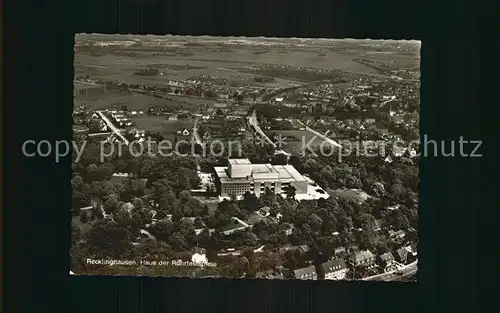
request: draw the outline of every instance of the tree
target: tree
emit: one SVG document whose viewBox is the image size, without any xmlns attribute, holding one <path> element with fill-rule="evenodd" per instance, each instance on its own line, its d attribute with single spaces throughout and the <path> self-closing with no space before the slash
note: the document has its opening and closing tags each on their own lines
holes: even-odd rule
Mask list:
<svg viewBox="0 0 500 313">
<path fill-rule="evenodd" d="M 258 199 L 255 194 L 251 193 L 247 191 L 243 196 L 243 198 L 240 202 L 240 207 L 248 211 L 255 211 L 257 208 L 258 210 Z"/>
<path fill-rule="evenodd" d="M 79 227 L 77 225 L 73 224 L 72 225 L 72 243 L 73 245 L 77 243 L 81 240 L 81 231 Z"/>
<path fill-rule="evenodd" d="M 320 230 L 322 223 L 323 225 L 323 220 L 316 214 L 314 213 L 310 215 L 308 220 L 308 224 L 313 232 L 317 232 Z"/>
<path fill-rule="evenodd" d="M 132 222 L 130 214 L 127 210 L 122 208 L 118 210 L 113 213 L 114 219 L 120 226 L 125 227 L 130 227 L 132 224 Z"/>
<path fill-rule="evenodd" d="M 196 217 L 194 221 L 194 226 L 197 228 L 203 228 L 204 226 L 202 219 L 200 217 Z"/>
<path fill-rule="evenodd" d="M 274 154 L 271 159 L 271 164 L 276 165 L 286 165 L 288 162 L 288 157 L 286 154 L 282 153 L 276 153 L 278 154 Z"/>
<path fill-rule="evenodd" d="M 178 232 L 175 232 L 170 238 L 170 240 L 168 241 L 174 251 L 185 251 L 189 247 L 188 243 L 182 234 Z"/>
<path fill-rule="evenodd" d="M 172 221 L 175 222 L 180 221 L 184 216 L 182 212 L 180 211 L 182 210 L 177 209 L 173 212 L 172 217 Z"/>
<path fill-rule="evenodd" d="M 107 219 L 97 221 L 89 232 L 87 241 L 91 252 L 98 257 L 102 258 L 127 259 L 133 257 L 133 250 L 130 233 L 127 229 L 121 226 L 116 222 Z"/>
<path fill-rule="evenodd" d="M 368 214 L 361 214 L 356 220 L 356 226 L 357 228 L 361 228 L 364 230 L 369 231 L 373 231 L 375 227 L 376 221 L 375 223 L 375 219 L 372 215 Z"/>
<path fill-rule="evenodd" d="M 106 201 L 104 205 L 104 209 L 107 214 L 109 214 L 113 213 L 117 210 L 118 210 L 120 206 L 120 202 L 114 197 L 109 197 Z"/>
<path fill-rule="evenodd" d="M 217 96 L 217 95 L 214 91 L 209 89 L 209 90 L 204 91 L 204 95 L 209 98 L 216 98 Z"/>
<path fill-rule="evenodd" d="M 159 240 L 167 242 L 172 234 L 174 230 L 174 226 L 173 222 L 167 219 L 158 222 L 153 225 L 151 225 L 149 229 L 150 233 L 154 236 Z"/>
<path fill-rule="evenodd" d="M 388 247 L 386 242 L 381 241 L 380 240 L 376 246 L 376 253 L 379 255 L 389 252 L 390 252 L 390 248 Z"/>
<path fill-rule="evenodd" d="M 140 198 L 134 198 L 132 201 L 132 203 L 136 209 L 143 208 L 144 206 L 144 201 Z"/>
<path fill-rule="evenodd" d="M 206 226 L 198 236 L 197 241 L 198 242 L 200 246 L 207 248 L 211 248 L 211 238 L 210 231 Z"/>
<path fill-rule="evenodd" d="M 209 216 L 210 214 L 210 208 L 205 204 L 203 207 L 201 212 L 202 216 Z"/>
<path fill-rule="evenodd" d="M 81 211 L 80 212 L 80 222 L 84 224 L 86 224 L 87 223 L 89 219 L 88 218 L 87 212 L 83 210 Z"/>
<path fill-rule="evenodd" d="M 259 202 L 261 202 L 260 207 L 265 206 L 271 207 L 273 202 L 275 201 L 276 196 L 274 192 L 272 192 L 270 188 L 265 188 L 265 190 L 263 194 L 262 193 L 259 199 Z"/>
<path fill-rule="evenodd" d="M 79 189 L 83 183 L 83 178 L 79 175 L 75 175 L 71 181 L 72 187 L 74 189 Z"/>
<path fill-rule="evenodd" d="M 362 250 L 368 250 L 372 251 L 376 248 L 377 244 L 377 237 L 375 233 L 371 231 L 362 231 L 359 237 L 359 248 Z"/>
<path fill-rule="evenodd" d="M 296 188 L 293 186 L 290 185 L 285 188 L 286 196 L 289 199 L 295 199 L 296 193 Z"/>
<path fill-rule="evenodd" d="M 194 224 L 188 219 L 182 219 L 179 224 L 179 230 L 178 230 L 187 241 L 189 243 L 194 244 L 196 237 L 195 239 L 196 234 Z M 174 225 L 175 227 L 175 222 Z"/>
<path fill-rule="evenodd" d="M 243 256 L 245 256 L 248 260 L 252 260 L 252 259 L 254 255 L 254 250 L 250 248 L 248 248 L 243 251 Z"/>
<path fill-rule="evenodd" d="M 289 250 L 285 252 L 285 261 L 286 267 L 291 268 L 289 269 L 293 270 L 297 267 L 298 263 L 298 261 L 296 260 L 294 252 L 291 250 Z"/>
</svg>

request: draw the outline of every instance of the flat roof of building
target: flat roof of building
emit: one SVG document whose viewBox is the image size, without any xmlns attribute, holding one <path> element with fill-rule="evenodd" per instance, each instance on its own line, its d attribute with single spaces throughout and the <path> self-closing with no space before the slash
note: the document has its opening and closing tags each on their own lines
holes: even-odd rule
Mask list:
<svg viewBox="0 0 500 313">
<path fill-rule="evenodd" d="M 249 159 L 230 159 L 228 160 L 231 165 L 251 165 L 251 161 L 250 163 Z"/>
<path fill-rule="evenodd" d="M 252 164 L 251 166 L 252 170 L 252 174 L 261 174 L 278 173 L 278 171 L 270 164 Z"/>
<path fill-rule="evenodd" d="M 307 180 L 304 176 L 299 173 L 292 165 L 277 165 L 273 167 L 279 174 L 280 179 L 287 180 L 303 181 Z"/>
<path fill-rule="evenodd" d="M 253 178 L 261 180 L 278 181 L 286 182 L 291 181 L 309 181 L 306 177 L 302 175 L 291 165 L 278 165 L 274 166 L 270 164 L 251 164 L 248 159 L 229 159 L 230 164 L 241 165 L 251 165 L 251 172 L 252 176 L 255 175 Z M 227 171 L 228 167 L 214 167 L 216 174 L 221 181 L 222 182 L 226 182 L 235 181 L 233 182 L 242 181 L 240 182 L 248 181 L 248 179 L 236 178 L 232 178 L 229 176 Z M 266 178 L 266 174 L 274 174 L 267 176 Z"/>
<path fill-rule="evenodd" d="M 223 183 L 231 182 L 248 183 L 251 181 L 246 178 L 230 178 L 227 172 L 228 167 L 214 167 L 215 172 L 220 181 Z"/>
</svg>

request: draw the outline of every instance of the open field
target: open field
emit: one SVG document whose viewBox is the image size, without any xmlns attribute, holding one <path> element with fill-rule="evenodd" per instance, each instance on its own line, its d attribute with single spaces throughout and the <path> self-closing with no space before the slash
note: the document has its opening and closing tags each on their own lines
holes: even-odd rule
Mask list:
<svg viewBox="0 0 500 313">
<path fill-rule="evenodd" d="M 173 121 L 169 120 L 164 117 L 160 116 L 141 116 L 134 119 L 134 123 L 135 122 L 138 128 L 143 129 L 147 131 L 160 133 L 165 139 L 171 139 L 179 129 L 181 131 L 186 128 L 191 134 L 194 123 L 194 121 L 190 119 L 188 120 L 183 120 Z"/>
<path fill-rule="evenodd" d="M 153 96 L 142 94 L 133 93 L 126 91 L 110 90 L 104 93 L 84 95 L 75 97 L 75 105 L 86 104 L 93 109 L 104 109 L 114 105 L 120 106 L 125 104 L 129 110 L 146 110 L 152 106 L 190 109 L 194 110 L 203 104 L 207 104 L 211 109 L 216 101 L 209 99 L 201 99 L 193 97 L 169 95 L 167 99 L 158 98 Z"/>
<path fill-rule="evenodd" d="M 242 67 L 246 62 L 243 57 L 241 61 L 233 62 L 226 60 L 226 55 L 220 53 L 204 52 L 200 52 L 200 59 L 183 57 L 154 56 L 153 53 L 146 54 L 138 58 L 125 55 L 108 54 L 97 57 L 90 55 L 81 53 L 77 53 L 75 57 L 75 76 L 89 74 L 92 78 L 106 80 L 110 80 L 132 84 L 136 84 L 163 85 L 172 80 L 180 81 L 198 77 L 202 75 L 210 75 L 228 79 L 239 79 L 243 78 L 251 83 L 257 75 L 245 73 L 234 69 L 234 67 Z M 150 76 L 146 76 L 134 75 L 134 72 L 148 68 L 157 68 L 160 66 L 166 68 L 171 68 L 164 71 L 164 75 Z M 277 79 L 273 82 L 265 84 L 261 83 L 256 85 L 275 87 L 285 87 L 294 82 L 283 79 Z M 186 69 L 182 69 L 186 64 L 194 68 Z"/>
<path fill-rule="evenodd" d="M 307 145 L 312 148 L 320 145 L 325 141 L 318 137 L 314 139 L 314 134 L 304 130 L 269 130 L 265 132 L 270 138 L 273 133 L 281 135 L 282 141 L 282 149 L 289 153 L 296 149 L 300 150 Z M 312 140 L 310 144 L 310 140 Z"/>
<path fill-rule="evenodd" d="M 126 105 L 129 110 L 146 110 L 153 106 L 166 106 L 179 107 L 179 103 L 175 101 L 171 101 L 146 95 L 132 93 L 124 91 L 112 91 L 101 94 L 84 97 L 86 96 L 75 97 L 75 106 L 82 104 L 87 104 L 89 108 L 97 110 L 109 108 L 111 106 L 119 106 Z"/>
<path fill-rule="evenodd" d="M 234 77 L 246 77 L 250 82 L 257 76 L 251 73 L 243 73 L 238 69 L 259 67 L 263 65 L 288 66 L 333 70 L 339 70 L 356 73 L 377 74 L 377 69 L 356 60 L 362 57 L 395 68 L 408 67 L 419 67 L 419 46 L 411 42 L 397 44 L 401 52 L 396 53 L 390 52 L 395 43 L 382 43 L 378 41 L 370 41 L 366 43 L 341 40 L 315 40 L 260 38 L 185 37 L 177 36 L 152 36 L 134 43 L 135 36 L 120 36 L 78 35 L 75 57 L 75 75 L 89 74 L 93 78 L 139 84 L 163 85 L 170 80 L 184 80 L 202 75 L 211 75 L 230 79 Z M 150 76 L 133 75 L 133 73 L 147 68 L 162 69 L 164 75 Z M 287 79 L 278 79 L 274 82 L 260 85 L 283 87 L 288 86 L 294 82 Z M 100 40 L 117 40 L 103 44 Z"/>
</svg>

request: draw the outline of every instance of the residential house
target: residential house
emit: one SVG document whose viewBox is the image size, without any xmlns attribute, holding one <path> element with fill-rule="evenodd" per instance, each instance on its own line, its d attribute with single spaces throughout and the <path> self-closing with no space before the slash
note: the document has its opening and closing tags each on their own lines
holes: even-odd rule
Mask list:
<svg viewBox="0 0 500 313">
<path fill-rule="evenodd" d="M 395 259 L 394 255 L 390 252 L 382 254 L 378 257 L 378 262 L 382 268 L 386 268 L 388 266 L 393 264 L 395 260 Z"/>
<path fill-rule="evenodd" d="M 403 116 L 393 115 L 395 116 L 391 116 L 391 121 L 395 123 L 396 124 L 402 124 L 404 123 L 404 119 Z"/>
<path fill-rule="evenodd" d="M 189 136 L 190 132 L 185 128 L 182 132 L 182 135 L 185 136 Z"/>
<path fill-rule="evenodd" d="M 77 134 L 85 134 L 89 132 L 89 128 L 87 126 L 79 125 L 74 125 L 73 128 L 73 132 Z"/>
<path fill-rule="evenodd" d="M 406 247 L 405 249 L 408 251 L 407 256 L 407 262 L 412 262 L 417 260 L 418 256 L 417 244 L 411 244 L 411 245 Z"/>
<path fill-rule="evenodd" d="M 135 206 L 130 202 L 128 202 L 123 204 L 122 209 L 130 213 L 131 213 L 133 209 L 134 211 Z"/>
<path fill-rule="evenodd" d="M 389 134 L 389 130 L 387 129 L 380 129 L 378 130 L 381 136 L 388 136 Z"/>
<path fill-rule="evenodd" d="M 86 218 L 91 218 L 93 214 L 93 212 L 94 206 L 86 206 L 88 207 L 84 207 L 79 209 L 81 214 L 84 214 L 88 217 Z"/>
<path fill-rule="evenodd" d="M 400 159 L 401 163 L 406 164 L 412 164 L 414 163 L 412 159 L 411 161 L 411 159 L 406 157 L 403 157 Z"/>
<path fill-rule="evenodd" d="M 270 215 L 270 208 L 267 206 L 263 206 L 265 207 L 260 208 L 256 213 L 261 216 L 264 217 L 266 217 Z"/>
<path fill-rule="evenodd" d="M 389 230 L 388 232 L 389 238 L 390 238 L 397 241 L 404 239 L 404 238 L 406 235 L 405 231 L 401 230 L 396 231 L 392 230 Z"/>
<path fill-rule="evenodd" d="M 344 279 L 347 273 L 347 267 L 343 259 L 333 259 L 333 260 L 323 263 L 319 267 L 318 271 L 320 279 L 331 280 L 339 280 Z"/>
<path fill-rule="evenodd" d="M 335 256 L 339 256 L 345 254 L 347 252 L 345 247 L 341 246 L 342 247 L 338 247 L 333 250 L 333 255 Z"/>
<path fill-rule="evenodd" d="M 292 235 L 294 227 L 293 225 L 289 224 L 285 225 L 287 226 L 283 226 L 286 227 L 285 229 L 285 233 L 287 237 L 288 236 Z"/>
<path fill-rule="evenodd" d="M 317 280 L 318 278 L 317 273 L 314 266 L 309 266 L 309 267 L 297 269 L 293 271 L 294 276 L 296 279 L 309 280 Z"/>
<path fill-rule="evenodd" d="M 306 253 L 310 250 L 309 246 L 307 245 L 302 245 L 298 246 L 286 246 L 282 248 L 280 248 L 280 250 L 283 254 L 287 251 L 297 251 L 301 253 L 301 254 Z"/>
<path fill-rule="evenodd" d="M 297 251 L 299 251 L 301 253 L 305 253 L 309 252 L 310 248 L 308 245 L 300 245 L 299 247 L 298 245 Z"/>
<path fill-rule="evenodd" d="M 407 263 L 408 251 L 406 248 L 400 248 L 393 253 L 396 261 L 397 261 L 400 263 L 405 264 Z"/>
<path fill-rule="evenodd" d="M 365 251 L 360 251 L 354 254 L 355 255 L 351 258 L 351 262 L 353 266 L 357 267 L 361 266 L 366 267 L 370 267 L 374 265 L 376 260 L 375 256 L 372 252 L 368 250 L 363 250 Z"/>
</svg>

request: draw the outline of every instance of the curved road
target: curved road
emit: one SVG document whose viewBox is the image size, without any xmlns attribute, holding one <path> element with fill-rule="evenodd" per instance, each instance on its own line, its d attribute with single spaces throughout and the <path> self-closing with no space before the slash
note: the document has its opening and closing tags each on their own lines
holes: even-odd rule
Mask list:
<svg viewBox="0 0 500 313">
<path fill-rule="evenodd" d="M 193 127 L 193 136 L 197 144 L 202 145 L 202 141 L 199 135 L 197 127 L 198 119 L 195 119 Z"/>
<path fill-rule="evenodd" d="M 256 114 L 256 109 L 253 109 L 253 110 L 252 114 L 249 115 L 248 120 L 249 124 L 255 129 L 257 133 L 259 133 L 264 140 L 271 145 L 272 145 L 276 150 L 277 146 L 263 131 L 259 126 Z"/>
</svg>

